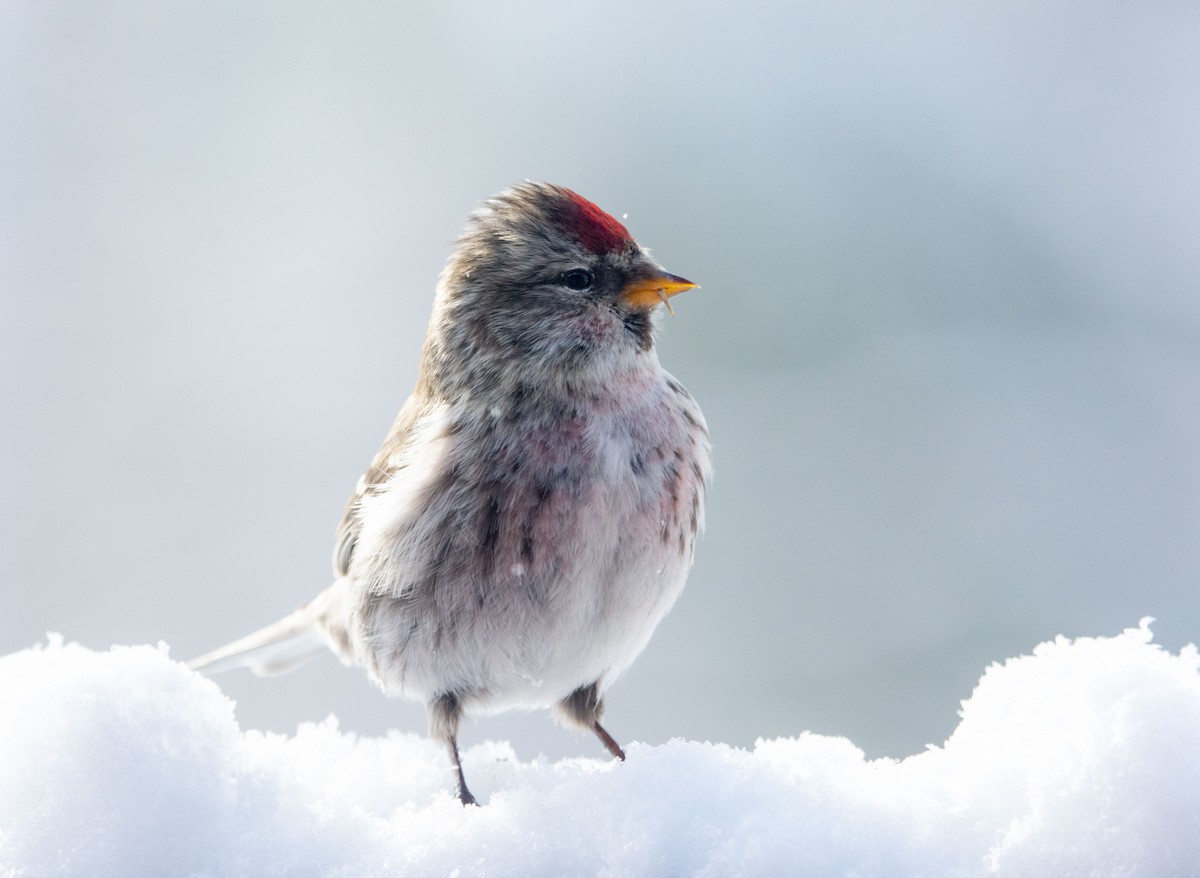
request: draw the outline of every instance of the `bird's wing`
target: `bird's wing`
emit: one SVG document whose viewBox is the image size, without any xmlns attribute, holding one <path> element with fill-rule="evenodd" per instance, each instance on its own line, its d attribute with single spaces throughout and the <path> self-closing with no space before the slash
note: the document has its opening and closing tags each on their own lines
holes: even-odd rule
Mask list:
<svg viewBox="0 0 1200 878">
<path fill-rule="evenodd" d="M 398 469 L 406 465 L 406 450 L 413 436 L 413 427 L 430 408 L 430 403 L 423 393 L 414 392 L 402 407 L 386 437 L 367 470 L 359 479 L 355 490 L 347 504 L 337 530 L 333 560 L 335 574 L 340 577 L 348 573 L 355 546 L 362 527 L 361 510 L 363 500 L 382 488 Z"/>
</svg>

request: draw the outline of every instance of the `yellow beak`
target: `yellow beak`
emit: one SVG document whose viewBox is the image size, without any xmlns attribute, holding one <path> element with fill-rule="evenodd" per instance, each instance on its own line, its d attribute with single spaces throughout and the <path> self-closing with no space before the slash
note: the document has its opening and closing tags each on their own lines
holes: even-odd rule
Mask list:
<svg viewBox="0 0 1200 878">
<path fill-rule="evenodd" d="M 669 298 L 699 285 L 675 275 L 663 273 L 646 278 L 633 280 L 624 288 L 619 298 L 624 306 L 632 308 L 652 308 L 661 302 L 666 303 Z"/>
</svg>

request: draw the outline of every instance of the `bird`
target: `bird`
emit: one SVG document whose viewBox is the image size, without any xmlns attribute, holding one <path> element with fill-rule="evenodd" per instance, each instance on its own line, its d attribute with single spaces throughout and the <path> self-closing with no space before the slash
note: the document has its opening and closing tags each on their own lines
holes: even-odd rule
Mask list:
<svg viewBox="0 0 1200 878">
<path fill-rule="evenodd" d="M 329 648 L 345 663 L 362 667 L 386 695 L 425 703 L 429 736 L 446 748 L 457 798 L 464 806 L 478 803 L 466 783 L 457 741 L 461 720 L 515 709 L 548 708 L 563 723 L 595 734 L 615 760 L 626 754 L 601 723 L 608 687 L 629 667 L 680 594 L 691 569 L 712 472 L 709 433 L 697 401 L 659 363 L 655 342 L 664 304 L 697 284 L 664 270 L 617 219 L 567 187 L 525 180 L 484 201 L 471 214 L 437 282 L 432 314 L 422 347 L 416 384 L 346 506 L 335 536 L 333 585 L 283 619 L 188 663 L 209 674 L 244 665 L 259 674 L 284 673 Z"/>
</svg>

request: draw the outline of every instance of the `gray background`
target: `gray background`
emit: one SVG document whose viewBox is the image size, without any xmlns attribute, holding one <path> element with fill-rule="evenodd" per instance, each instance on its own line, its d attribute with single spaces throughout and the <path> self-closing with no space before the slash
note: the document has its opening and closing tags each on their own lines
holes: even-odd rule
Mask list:
<svg viewBox="0 0 1200 878">
<path fill-rule="evenodd" d="M 713 739 L 740 745 L 804 730 L 847 735 L 873 755 L 904 756 L 945 738 L 982 668 L 1055 635 L 1110 635 L 1152 613 L 1159 641 L 1174 649 L 1200 634 L 1200 14 L 1193 3 L 698 4 L 45 3 L 3 1 L 0 11 L 0 654 L 30 646 L 51 629 L 93 647 L 164 640 L 187 658 L 272 620 L 327 585 L 332 535 L 344 501 L 410 388 L 436 276 L 466 214 L 479 199 L 527 176 L 570 185 L 620 217 L 669 269 L 703 283 L 666 323 L 660 356 L 703 403 L 715 439 L 717 468 L 706 534 L 687 593 L 610 699 L 610 726 L 622 740 Z M 335 712 L 347 730 L 422 729 L 421 708 L 387 701 L 329 656 L 281 679 L 221 676 L 245 726 L 279 730 Z M 521 756 L 602 752 L 535 713 L 480 721 L 463 738 L 512 738 Z"/>
</svg>

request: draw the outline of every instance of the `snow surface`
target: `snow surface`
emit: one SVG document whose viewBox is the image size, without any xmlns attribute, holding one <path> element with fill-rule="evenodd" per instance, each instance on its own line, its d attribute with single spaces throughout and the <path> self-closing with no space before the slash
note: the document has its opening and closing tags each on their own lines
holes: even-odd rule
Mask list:
<svg viewBox="0 0 1200 878">
<path fill-rule="evenodd" d="M 232 704 L 212 682 L 169 658 L 165 647 L 118 647 L 101 654 L 51 637 L 49 645 L 0 657 L 0 876 L 373 876 L 380 875 L 661 876 L 811 875 L 896 876 L 1182 876 L 1200 873 L 1200 657 L 1192 646 L 1175 656 L 1154 645 L 1146 619 L 1140 627 L 1109 638 L 1059 639 L 987 670 L 962 710 L 960 724 L 945 744 L 901 760 L 869 760 L 847 739 L 810 735 L 758 742 L 752 753 L 718 744 L 677 741 L 658 747 L 632 745 L 626 764 L 595 759 L 519 762 L 503 742 L 474 746 L 464 755 L 467 774 L 484 807 L 464 809 L 452 798 L 442 751 L 414 733 L 364 739 L 339 731 L 334 719 L 283 736 L 238 729 Z"/>
</svg>

